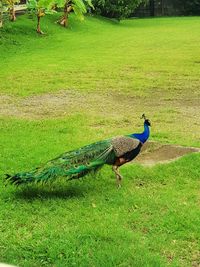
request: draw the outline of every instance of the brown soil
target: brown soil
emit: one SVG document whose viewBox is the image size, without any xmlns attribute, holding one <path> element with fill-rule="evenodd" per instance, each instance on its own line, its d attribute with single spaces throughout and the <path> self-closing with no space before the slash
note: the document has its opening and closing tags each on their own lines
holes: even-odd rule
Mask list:
<svg viewBox="0 0 200 267">
<path fill-rule="evenodd" d="M 158 163 L 167 163 L 176 160 L 181 157 L 187 154 L 196 152 L 200 152 L 200 148 L 188 147 L 179 146 L 175 145 L 161 144 L 157 142 L 151 142 L 149 141 L 144 145 L 142 149 L 142 153 L 138 156 L 134 162 L 140 163 L 147 166 L 152 166 Z"/>
<path fill-rule="evenodd" d="M 158 92 L 157 96 L 154 92 L 154 97 L 142 95 L 144 96 L 137 95 L 133 96 L 117 91 L 113 91 L 109 92 L 101 91 L 90 92 L 74 90 L 62 90 L 55 93 L 49 93 L 33 96 L 26 97 L 24 98 L 5 95 L 0 95 L 0 115 L 5 116 L 32 119 L 43 119 L 53 117 L 55 118 L 62 117 L 76 113 L 86 113 L 92 114 L 95 116 L 111 117 L 123 119 L 124 118 L 132 118 L 141 114 L 146 110 L 148 110 L 148 114 L 152 114 L 159 113 L 159 116 L 157 114 L 157 122 L 159 122 L 159 117 L 162 119 L 162 114 L 165 113 L 165 121 L 171 124 L 176 116 L 177 120 L 183 116 L 192 122 L 190 126 L 193 125 L 194 127 L 199 126 L 199 108 L 200 102 L 199 97 L 195 97 L 192 99 L 183 99 L 178 96 L 173 98 L 164 98 L 162 92 Z"/>
</svg>

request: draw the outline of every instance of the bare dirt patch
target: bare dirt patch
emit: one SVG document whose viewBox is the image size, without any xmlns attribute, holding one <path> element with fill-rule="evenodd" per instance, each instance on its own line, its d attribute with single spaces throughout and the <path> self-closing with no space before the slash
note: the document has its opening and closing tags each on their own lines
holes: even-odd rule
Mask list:
<svg viewBox="0 0 200 267">
<path fill-rule="evenodd" d="M 162 96 L 162 92 L 158 95 L 154 95 L 154 97 L 140 96 L 134 96 L 122 93 L 118 91 L 104 92 L 83 92 L 76 90 L 63 90 L 56 93 L 51 93 L 34 96 L 30 96 L 25 98 L 18 98 L 6 95 L 0 95 L 0 116 L 23 118 L 32 120 L 64 117 L 76 113 L 82 113 L 97 116 L 106 120 L 98 120 L 90 125 L 96 129 L 110 127 L 114 126 L 115 128 L 128 127 L 131 125 L 136 117 L 138 122 L 138 115 L 146 111 L 153 120 L 153 130 L 157 133 L 161 129 L 170 133 L 175 129 L 174 134 L 178 131 L 182 132 L 184 136 L 190 134 L 191 138 L 195 138 L 199 140 L 198 130 L 199 126 L 199 98 L 187 99 L 175 98 Z M 177 159 L 186 154 L 200 151 L 198 148 L 187 147 L 183 147 L 172 145 L 166 145 L 154 142 L 148 142 L 143 149 L 143 153 L 137 158 L 136 162 L 150 166 L 159 163 L 165 163 Z M 107 125 L 107 118 L 112 121 L 112 125 Z M 142 123 L 134 125 L 140 127 Z"/>
<path fill-rule="evenodd" d="M 92 114 L 95 116 L 101 116 L 105 118 L 118 118 L 122 122 L 125 117 L 127 119 L 136 117 L 145 111 L 156 119 L 154 114 L 157 114 L 157 123 L 160 117 L 162 121 L 162 114 L 165 113 L 165 121 L 170 123 L 174 121 L 174 117 L 179 118 L 183 116 L 190 119 L 193 125 L 197 124 L 199 116 L 199 108 L 200 102 L 198 97 L 183 99 L 178 96 L 174 97 L 166 98 L 162 92 L 157 93 L 153 92 L 149 96 L 143 95 L 132 95 L 123 93 L 123 90 L 117 91 L 93 91 L 91 92 L 75 90 L 61 90 L 55 93 L 47 93 L 39 95 L 26 97 L 17 97 L 5 95 L 0 95 L 0 116 L 15 117 L 29 119 L 43 119 L 65 117 L 65 116 L 77 113 Z"/>
<path fill-rule="evenodd" d="M 118 113 L 119 109 L 129 108 L 136 104 L 137 99 L 133 97 L 131 99 L 118 93 L 84 92 L 73 90 L 63 90 L 53 94 L 45 94 L 23 98 L 17 98 L 5 95 L 0 95 L 0 115 L 7 116 L 22 118 L 33 119 L 40 119 L 54 117 L 61 117 L 75 113 L 82 113 L 80 112 L 89 113 L 93 113 L 99 115 L 103 115 L 114 116 Z"/>
<path fill-rule="evenodd" d="M 200 148 L 188 147 L 179 146 L 175 145 L 163 144 L 156 142 L 150 142 L 150 141 L 146 143 L 142 149 L 143 150 L 141 154 L 136 158 L 135 162 L 137 162 L 143 165 L 150 166 L 152 166 L 158 163 L 167 163 L 176 160 L 185 155 L 191 153 L 200 152 Z"/>
</svg>

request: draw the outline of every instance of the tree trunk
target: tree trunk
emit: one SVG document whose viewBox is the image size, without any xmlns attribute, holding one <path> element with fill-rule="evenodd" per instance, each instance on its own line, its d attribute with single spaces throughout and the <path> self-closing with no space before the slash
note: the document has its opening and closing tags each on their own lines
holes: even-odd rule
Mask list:
<svg viewBox="0 0 200 267">
<path fill-rule="evenodd" d="M 65 27 L 68 27 L 68 15 L 72 9 L 71 4 L 69 7 L 67 2 L 64 7 L 64 14 L 62 18 L 60 19 L 59 24 Z"/>
<path fill-rule="evenodd" d="M 43 34 L 45 33 L 41 31 L 40 24 L 41 17 L 45 16 L 45 13 L 43 9 L 39 8 L 37 12 L 37 29 L 36 30 L 38 34 Z"/>
<path fill-rule="evenodd" d="M 15 9 L 13 4 L 12 6 L 9 10 L 9 15 L 10 21 L 14 21 L 13 22 L 16 20 Z"/>
<path fill-rule="evenodd" d="M 37 18 L 37 30 L 36 30 L 38 34 L 43 34 L 43 32 L 41 30 L 40 25 L 40 21 L 41 17 L 38 13 Z"/>
</svg>

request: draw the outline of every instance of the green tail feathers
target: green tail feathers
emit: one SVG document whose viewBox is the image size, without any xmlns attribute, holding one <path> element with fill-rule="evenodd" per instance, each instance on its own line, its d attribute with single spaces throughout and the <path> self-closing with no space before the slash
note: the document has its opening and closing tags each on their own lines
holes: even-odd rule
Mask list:
<svg viewBox="0 0 200 267">
<path fill-rule="evenodd" d="M 81 165 L 77 167 L 73 167 L 67 170 L 64 169 L 59 167 L 49 167 L 40 171 L 37 170 L 29 172 L 23 173 L 18 173 L 13 176 L 7 174 L 6 177 L 7 180 L 16 185 L 27 184 L 25 183 L 36 182 L 46 182 L 50 180 L 54 180 L 59 177 L 69 177 L 68 180 L 75 179 L 82 177 L 88 173 L 97 171 L 99 168 L 103 166 L 104 162 L 98 162 L 100 161 L 96 162 L 93 162 L 90 164 L 86 166 L 85 165 Z"/>
<path fill-rule="evenodd" d="M 35 169 L 29 172 L 18 173 L 12 176 L 11 175 L 7 175 L 6 179 L 10 182 L 16 185 L 26 184 L 33 182 L 46 182 L 50 180 L 54 180 L 60 177 L 68 177 L 68 180 L 77 179 L 84 176 L 89 173 L 97 171 L 100 168 L 106 163 L 108 164 L 113 162 L 115 157 L 110 140 L 105 140 L 81 148 L 73 151 L 67 152 L 58 157 Z"/>
</svg>

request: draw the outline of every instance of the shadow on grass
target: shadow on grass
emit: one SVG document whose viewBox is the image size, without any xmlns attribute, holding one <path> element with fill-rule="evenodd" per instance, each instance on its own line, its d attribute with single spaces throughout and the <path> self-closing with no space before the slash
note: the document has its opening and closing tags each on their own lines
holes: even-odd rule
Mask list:
<svg viewBox="0 0 200 267">
<path fill-rule="evenodd" d="M 47 187 L 46 189 L 44 186 L 39 186 L 35 185 L 35 186 L 22 187 L 15 191 L 15 197 L 20 198 L 18 199 L 33 200 L 40 199 L 44 200 L 55 199 L 63 199 L 80 198 L 84 197 L 84 193 L 87 189 L 83 190 L 85 186 L 77 185 L 79 186 L 74 185 L 70 185 L 66 186 L 66 185 L 61 188 L 62 187 L 57 185 L 51 186 L 52 187 L 48 186 Z"/>
</svg>

